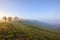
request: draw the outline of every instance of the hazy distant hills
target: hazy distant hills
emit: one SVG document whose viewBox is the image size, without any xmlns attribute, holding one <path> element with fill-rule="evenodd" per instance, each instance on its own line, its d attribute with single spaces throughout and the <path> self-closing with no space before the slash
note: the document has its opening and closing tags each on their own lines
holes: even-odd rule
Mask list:
<svg viewBox="0 0 60 40">
<path fill-rule="evenodd" d="M 43 22 L 36 20 L 32 20 L 27 19 L 23 20 L 20 20 L 20 22 L 27 24 L 36 26 L 41 28 L 45 28 L 51 30 L 56 30 L 60 31 L 60 25 L 56 24 L 58 23 L 52 24 L 51 24 Z"/>
</svg>

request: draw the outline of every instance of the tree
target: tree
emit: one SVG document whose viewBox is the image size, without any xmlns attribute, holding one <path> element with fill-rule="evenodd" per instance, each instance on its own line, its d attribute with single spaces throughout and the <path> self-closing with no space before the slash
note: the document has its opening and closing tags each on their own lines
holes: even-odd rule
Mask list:
<svg viewBox="0 0 60 40">
<path fill-rule="evenodd" d="M 14 20 L 19 20 L 20 18 L 16 16 L 15 18 L 14 16 Z"/>
<path fill-rule="evenodd" d="M 4 19 L 6 23 L 7 20 L 7 17 L 6 16 L 2 17 L 3 21 Z"/>
<path fill-rule="evenodd" d="M 8 17 L 8 20 L 9 22 L 12 21 L 12 17 Z"/>
</svg>

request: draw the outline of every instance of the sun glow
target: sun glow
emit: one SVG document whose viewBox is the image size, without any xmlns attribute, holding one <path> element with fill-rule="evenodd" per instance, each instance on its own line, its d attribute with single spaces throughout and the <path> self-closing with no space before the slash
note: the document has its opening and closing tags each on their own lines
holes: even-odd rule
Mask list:
<svg viewBox="0 0 60 40">
<path fill-rule="evenodd" d="M 0 18 L 1 20 L 3 16 L 10 17 L 8 16 L 15 17 L 9 14 L 11 13 L 4 12 L 0 12 Z"/>
<path fill-rule="evenodd" d="M 0 10 L 0 17 L 7 16 L 8 16 L 7 12 Z"/>
<path fill-rule="evenodd" d="M 0 17 L 7 16 L 8 16 L 8 14 L 4 12 L 0 12 Z"/>
</svg>

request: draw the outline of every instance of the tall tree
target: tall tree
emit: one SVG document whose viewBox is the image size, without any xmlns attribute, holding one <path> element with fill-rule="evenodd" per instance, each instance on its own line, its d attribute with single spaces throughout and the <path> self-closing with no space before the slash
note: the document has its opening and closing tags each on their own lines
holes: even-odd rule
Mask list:
<svg viewBox="0 0 60 40">
<path fill-rule="evenodd" d="M 9 22 L 12 21 L 12 17 L 8 17 L 8 20 Z"/>
<path fill-rule="evenodd" d="M 4 19 L 6 23 L 7 20 L 7 17 L 6 16 L 2 17 L 3 21 Z"/>
<path fill-rule="evenodd" d="M 14 20 L 19 20 L 20 18 L 16 16 L 15 18 L 14 16 Z"/>
</svg>

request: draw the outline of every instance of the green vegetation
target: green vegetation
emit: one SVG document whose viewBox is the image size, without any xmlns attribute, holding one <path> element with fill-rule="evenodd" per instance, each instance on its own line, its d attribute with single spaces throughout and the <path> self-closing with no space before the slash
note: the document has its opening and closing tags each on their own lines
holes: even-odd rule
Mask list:
<svg viewBox="0 0 60 40">
<path fill-rule="evenodd" d="M 6 23 L 7 17 L 5 16 L 1 18 L 4 20 L 5 20 Z"/>
<path fill-rule="evenodd" d="M 60 40 L 60 33 L 58 32 L 49 31 L 44 29 L 40 28 L 30 25 L 16 22 L 10 22 L 12 23 L 8 22 L 10 23 L 0 23 L 0 40 Z"/>
<path fill-rule="evenodd" d="M 11 22 L 12 18 L 13 17 L 8 17 L 8 21 Z"/>
</svg>

